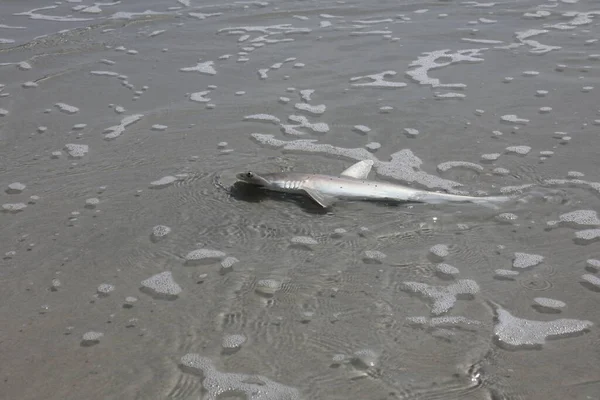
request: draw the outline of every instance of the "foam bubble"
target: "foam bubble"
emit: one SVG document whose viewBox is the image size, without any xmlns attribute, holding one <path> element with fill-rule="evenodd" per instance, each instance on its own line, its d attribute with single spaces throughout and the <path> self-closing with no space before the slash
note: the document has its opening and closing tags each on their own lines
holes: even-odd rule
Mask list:
<svg viewBox="0 0 600 400">
<path fill-rule="evenodd" d="M 453 327 L 459 325 L 481 325 L 481 322 L 474 320 L 461 316 L 444 316 L 428 318 L 424 316 L 418 317 L 407 317 L 407 321 L 412 324 L 417 325 L 424 325 L 430 327 Z"/>
<path fill-rule="evenodd" d="M 380 251 L 376 250 L 366 250 L 363 254 L 363 262 L 367 264 L 381 264 L 383 261 L 387 256 L 387 255 Z"/>
<path fill-rule="evenodd" d="M 564 308 L 567 304 L 559 300 L 542 297 L 536 297 L 533 301 L 538 305 L 542 307 L 553 309 L 557 309 Z"/>
<path fill-rule="evenodd" d="M 434 286 L 423 283 L 415 282 L 403 282 L 404 288 L 406 290 L 423 295 L 433 302 L 431 313 L 434 315 L 439 315 L 449 311 L 453 308 L 457 300 L 457 297 L 467 295 L 472 296 L 479 292 L 479 287 L 475 281 L 467 279 L 461 279 L 448 286 Z"/>
<path fill-rule="evenodd" d="M 142 281 L 141 284 L 143 287 L 151 291 L 155 294 L 161 296 L 174 297 L 179 295 L 182 291 L 181 287 L 174 281 L 171 271 L 164 271 L 164 272 L 154 275 L 147 279 Z"/>
<path fill-rule="evenodd" d="M 18 194 L 25 190 L 27 186 L 19 182 L 15 182 L 10 184 L 9 184 L 6 190 L 7 193 L 10 194 Z"/>
<path fill-rule="evenodd" d="M 232 271 L 234 265 L 240 261 L 236 258 L 231 256 L 224 258 L 221 262 L 221 273 L 226 273 Z"/>
<path fill-rule="evenodd" d="M 372 129 L 364 125 L 355 125 L 354 128 L 354 130 L 363 134 L 366 134 L 370 132 L 371 130 Z"/>
<path fill-rule="evenodd" d="M 509 222 L 514 221 L 518 219 L 518 216 L 512 213 L 502 213 L 498 215 L 497 214 L 496 219 L 502 222 Z"/>
<path fill-rule="evenodd" d="M 169 127 L 165 125 L 155 124 L 153 125 L 152 125 L 151 129 L 155 131 L 164 131 Z"/>
<path fill-rule="evenodd" d="M 404 128 L 404 130 L 407 135 L 407 136 L 412 137 L 419 135 L 420 132 L 416 129 L 412 128 Z"/>
<path fill-rule="evenodd" d="M 120 136 L 125 130 L 129 126 L 135 123 L 140 120 L 143 116 L 143 114 L 135 114 L 126 117 L 121 120 L 120 124 L 109 127 L 104 130 L 105 136 L 104 135 L 105 140 L 111 140 L 116 138 Z"/>
<path fill-rule="evenodd" d="M 61 112 L 69 114 L 74 114 L 78 112 L 79 110 L 77 107 L 69 105 L 65 103 L 56 103 L 55 105 Z"/>
<path fill-rule="evenodd" d="M 100 284 L 97 289 L 97 293 L 102 296 L 108 296 L 111 292 L 115 290 L 115 286 L 111 284 L 102 283 L 104 284 Z"/>
<path fill-rule="evenodd" d="M 600 290 L 600 278 L 594 275 L 590 274 L 585 274 L 580 277 L 585 281 L 585 282 L 593 286 L 595 290 Z"/>
<path fill-rule="evenodd" d="M 242 334 L 232 334 L 230 335 L 225 335 L 222 340 L 222 348 L 228 350 L 239 349 L 247 340 L 246 336 Z"/>
<path fill-rule="evenodd" d="M 85 333 L 82 336 L 82 344 L 87 345 L 91 345 L 99 343 L 99 341 L 104 335 L 102 332 L 90 331 Z"/>
<path fill-rule="evenodd" d="M 537 71 L 524 71 L 522 74 L 523 76 L 530 77 L 539 75 L 539 72 Z"/>
<path fill-rule="evenodd" d="M 221 251 L 212 249 L 202 248 L 204 249 L 197 249 L 190 252 L 185 256 L 186 264 L 191 265 L 203 264 L 207 264 L 214 263 L 221 260 L 226 257 L 225 253 Z"/>
<path fill-rule="evenodd" d="M 478 63 L 485 60 L 480 57 L 482 51 L 487 50 L 484 48 L 480 49 L 472 49 L 460 50 L 452 54 L 449 50 L 440 50 L 424 53 L 408 66 L 416 68 L 405 73 L 415 81 L 423 85 L 429 85 L 433 87 L 438 87 L 457 88 L 461 89 L 467 86 L 462 83 L 441 84 L 439 79 L 429 77 L 428 72 L 433 69 L 437 69 L 458 63 Z M 449 59 L 451 61 L 445 61 Z"/>
<path fill-rule="evenodd" d="M 281 289 L 282 284 L 280 281 L 273 279 L 262 279 L 257 282 L 255 287 L 255 291 L 260 294 L 269 296 L 274 294 Z"/>
<path fill-rule="evenodd" d="M 294 105 L 296 109 L 308 112 L 315 115 L 320 115 L 324 113 L 327 107 L 323 104 L 314 106 L 306 103 L 298 103 Z"/>
<path fill-rule="evenodd" d="M 253 400 L 300 400 L 300 394 L 297 389 L 281 384 L 259 375 L 249 375 L 241 373 L 227 373 L 218 371 L 214 366 L 211 360 L 198 354 L 188 353 L 181 358 L 181 364 L 190 369 L 195 373 L 202 376 L 203 380 L 202 384 L 206 392 L 206 399 L 215 399 L 241 395 L 244 399 Z"/>
<path fill-rule="evenodd" d="M 198 72 L 203 74 L 214 75 L 218 72 L 213 68 L 214 62 L 215 61 L 208 61 L 204 62 L 200 62 L 198 63 L 194 66 L 181 68 L 180 71 L 185 72 Z"/>
<path fill-rule="evenodd" d="M 291 244 L 294 245 L 302 247 L 310 247 L 318 244 L 317 240 L 311 237 L 307 236 L 297 236 L 290 239 Z"/>
<path fill-rule="evenodd" d="M 157 241 L 162 239 L 166 237 L 171 231 L 171 228 L 167 226 L 163 225 L 157 225 L 152 228 L 152 230 L 151 237 L 153 241 Z"/>
<path fill-rule="evenodd" d="M 27 206 L 25 203 L 6 203 L 2 205 L 2 210 L 5 212 L 13 213 L 17 213 L 24 210 Z"/>
<path fill-rule="evenodd" d="M 150 183 L 150 188 L 155 188 L 155 189 L 167 187 L 167 186 L 171 185 L 179 179 L 173 176 L 166 176 Z"/>
<path fill-rule="evenodd" d="M 586 267 L 595 271 L 600 271 L 600 260 L 596 259 L 589 259 L 587 260 L 586 261 Z"/>
<path fill-rule="evenodd" d="M 83 157 L 87 154 L 89 150 L 89 146 L 84 144 L 66 144 L 64 148 L 71 157 L 75 158 L 79 158 Z"/>
<path fill-rule="evenodd" d="M 443 276 L 452 277 L 456 276 L 460 273 L 459 269 L 449 264 L 443 263 L 441 263 L 436 265 L 436 271 Z"/>
<path fill-rule="evenodd" d="M 368 80 L 371 82 L 353 83 L 350 86 L 359 87 L 364 87 L 387 88 L 399 88 L 407 86 L 407 84 L 403 82 L 398 82 L 388 81 L 384 78 L 387 76 L 394 76 L 398 73 L 392 70 L 382 71 L 384 72 L 369 75 L 353 77 L 350 78 L 350 82 L 355 82 L 362 80 Z"/>
<path fill-rule="evenodd" d="M 253 115 L 249 115 L 244 117 L 244 120 L 258 121 L 265 122 L 270 122 L 275 124 L 279 124 L 281 123 L 280 119 L 272 115 L 268 114 L 255 114 Z"/>
<path fill-rule="evenodd" d="M 489 153 L 487 154 L 483 154 L 481 155 L 481 159 L 485 161 L 495 161 L 499 158 L 501 154 L 499 153 Z"/>
<path fill-rule="evenodd" d="M 503 345 L 514 348 L 532 347 L 544 345 L 549 338 L 558 338 L 569 335 L 586 331 L 593 325 L 592 321 L 571 319 L 558 319 L 551 321 L 538 321 L 519 318 L 512 315 L 507 311 L 498 307 L 496 308 L 497 322 L 494 328 L 494 333 L 498 341 Z"/>
<path fill-rule="evenodd" d="M 525 125 L 530 122 L 528 119 L 520 118 L 516 115 L 512 114 L 509 114 L 501 116 L 501 121 L 509 123 L 516 124 Z"/>
<path fill-rule="evenodd" d="M 544 257 L 540 255 L 531 254 L 519 252 L 515 252 L 513 262 L 513 268 L 517 268 L 521 269 L 528 268 L 538 265 L 544 261 Z"/>
<path fill-rule="evenodd" d="M 438 164 L 437 169 L 441 172 L 445 172 L 451 169 L 456 168 L 461 168 L 470 169 L 476 171 L 483 171 L 484 169 L 482 166 L 474 163 L 462 161 L 449 161 Z"/>
<path fill-rule="evenodd" d="M 559 220 L 562 222 L 572 223 L 582 225 L 600 225 L 600 219 L 599 219 L 596 211 L 592 210 L 577 210 L 572 212 L 566 213 L 559 216 Z"/>
<path fill-rule="evenodd" d="M 374 152 L 381 148 L 382 145 L 378 142 L 370 142 L 365 145 L 365 148 L 369 150 L 370 152 Z"/>
<path fill-rule="evenodd" d="M 493 272 L 495 272 L 496 277 L 507 279 L 511 279 L 512 280 L 514 276 L 520 275 L 518 271 L 502 269 L 497 269 Z"/>
<path fill-rule="evenodd" d="M 528 154 L 531 150 L 531 148 L 530 146 L 526 146 L 522 145 L 520 146 L 510 146 L 506 148 L 506 151 L 509 152 L 515 153 L 520 155 L 524 155 Z"/>
<path fill-rule="evenodd" d="M 586 229 L 588 230 L 584 230 L 576 232 L 575 233 L 576 240 L 580 242 L 585 244 L 589 243 L 594 242 L 599 239 L 600 239 L 600 229 Z"/>
<path fill-rule="evenodd" d="M 449 246 L 445 244 L 439 244 L 432 246 L 429 250 L 430 253 L 435 256 L 442 259 L 448 256 L 449 254 Z"/>
</svg>

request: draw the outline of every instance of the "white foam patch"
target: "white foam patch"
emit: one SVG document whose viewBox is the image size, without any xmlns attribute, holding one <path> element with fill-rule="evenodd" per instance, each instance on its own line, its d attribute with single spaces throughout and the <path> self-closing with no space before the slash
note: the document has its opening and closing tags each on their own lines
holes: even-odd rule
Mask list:
<svg viewBox="0 0 600 400">
<path fill-rule="evenodd" d="M 538 265 L 544 261 L 544 257 L 540 255 L 524 253 L 520 252 L 515 252 L 513 262 L 513 268 L 523 269 L 532 267 Z"/>
<path fill-rule="evenodd" d="M 568 335 L 587 331 L 593 325 L 592 321 L 571 319 L 558 319 L 551 321 L 538 321 L 519 318 L 512 315 L 507 311 L 498 307 L 496 308 L 497 322 L 494 328 L 494 335 L 501 344 L 516 348 L 539 346 L 545 344 L 548 339 L 553 339 L 563 337 Z"/>
<path fill-rule="evenodd" d="M 200 264 L 208 264 L 217 262 L 223 260 L 227 256 L 224 252 L 217 250 L 204 248 L 202 249 L 197 249 L 190 252 L 185 256 L 186 263 L 191 265 Z"/>
<path fill-rule="evenodd" d="M 437 327 L 453 327 L 459 325 L 481 325 L 482 323 L 478 321 L 474 320 L 461 316 L 445 316 L 428 318 L 423 316 L 419 317 L 408 317 L 406 318 L 409 323 L 416 325 L 421 325 L 434 328 Z"/>
<path fill-rule="evenodd" d="M 393 32 L 389 30 L 372 30 L 370 31 L 354 31 L 350 32 L 350 36 L 368 36 L 377 35 L 375 36 L 384 35 L 391 35 Z"/>
<path fill-rule="evenodd" d="M 213 66 L 214 65 L 214 61 L 208 61 L 204 62 L 200 62 L 195 65 L 196 66 L 180 68 L 180 71 L 185 72 L 196 72 L 209 75 L 215 75 L 217 72 Z"/>
<path fill-rule="evenodd" d="M 564 308 L 567 304 L 559 300 L 547 298 L 545 297 L 536 297 L 533 301 L 538 305 L 542 307 L 556 309 Z"/>
<path fill-rule="evenodd" d="M 514 124 L 525 125 L 530 122 L 528 119 L 520 118 L 516 115 L 512 114 L 507 114 L 509 115 L 505 115 L 501 116 L 501 120 L 504 122 L 510 123 Z"/>
<path fill-rule="evenodd" d="M 207 103 L 211 101 L 211 98 L 207 97 L 210 92 L 210 91 L 206 90 L 208 91 L 195 92 L 190 94 L 190 100 L 196 102 L 203 103 Z"/>
<path fill-rule="evenodd" d="M 111 19 L 125 19 L 129 20 L 134 19 L 138 17 L 150 16 L 155 15 L 164 15 L 164 13 L 154 11 L 150 10 L 146 10 L 143 12 L 117 12 L 110 16 Z"/>
<path fill-rule="evenodd" d="M 364 263 L 369 264 L 381 264 L 385 258 L 387 258 L 386 254 L 380 251 L 376 250 L 365 250 L 362 258 Z"/>
<path fill-rule="evenodd" d="M 420 294 L 426 297 L 433 303 L 431 311 L 432 315 L 439 315 L 448 312 L 454 307 L 457 300 L 457 296 L 466 295 L 476 295 L 481 290 L 475 281 L 467 279 L 459 280 L 452 284 L 447 286 L 434 286 L 423 283 L 415 282 L 403 282 L 404 290 Z"/>
<path fill-rule="evenodd" d="M 600 277 L 590 274 L 585 274 L 580 277 L 586 282 L 599 290 L 600 290 Z"/>
<path fill-rule="evenodd" d="M 583 242 L 587 244 L 588 243 L 594 242 L 600 239 L 600 229 L 586 229 L 588 230 L 584 230 L 576 232 L 575 231 L 575 236 L 578 241 Z"/>
<path fill-rule="evenodd" d="M 7 194 L 18 194 L 25 190 L 26 189 L 26 185 L 19 182 L 14 182 L 10 184 L 9 184 L 6 190 Z"/>
<path fill-rule="evenodd" d="M 415 156 L 410 149 L 404 149 L 392 154 L 389 161 L 381 161 L 366 149 L 362 148 L 347 148 L 339 147 L 328 144 L 319 144 L 316 140 L 306 139 L 300 139 L 288 141 L 276 139 L 273 135 L 257 133 L 252 133 L 251 137 L 260 144 L 281 149 L 288 152 L 298 153 L 319 154 L 324 154 L 357 161 L 368 160 L 373 160 L 375 169 L 379 175 L 406 182 L 415 182 L 430 188 L 438 188 L 453 191 L 455 187 L 462 186 L 462 184 L 435 176 L 427 173 L 421 170 L 422 160 Z"/>
<path fill-rule="evenodd" d="M 318 245 L 318 241 L 315 239 L 311 237 L 307 236 L 296 236 L 290 239 L 291 244 L 295 245 L 308 246 Z"/>
<path fill-rule="evenodd" d="M 165 225 L 157 225 L 153 227 L 152 232 L 152 237 L 155 239 L 160 239 L 164 238 L 171 233 L 171 228 Z"/>
<path fill-rule="evenodd" d="M 22 211 L 28 206 L 24 203 L 4 203 L 6 204 L 2 204 L 2 209 L 4 212 L 13 213 L 17 213 Z"/>
<path fill-rule="evenodd" d="M 255 291 L 260 294 L 270 296 L 272 295 L 281 289 L 282 285 L 280 281 L 273 279 L 262 279 L 257 282 L 255 287 Z"/>
<path fill-rule="evenodd" d="M 229 335 L 225 335 L 222 340 L 222 347 L 225 349 L 237 349 L 241 347 L 247 340 L 246 336 L 242 334 L 233 334 Z"/>
<path fill-rule="evenodd" d="M 429 250 L 430 253 L 435 256 L 441 258 L 446 258 L 449 254 L 449 246 L 445 244 L 439 244 L 432 246 Z"/>
<path fill-rule="evenodd" d="M 78 112 L 79 110 L 80 109 L 74 106 L 63 103 L 56 103 L 55 106 L 56 107 L 62 112 L 68 114 L 74 114 Z"/>
<path fill-rule="evenodd" d="M 150 187 L 153 188 L 163 188 L 171 185 L 178 180 L 178 178 L 174 176 L 166 176 L 150 183 Z"/>
<path fill-rule="evenodd" d="M 303 89 L 305 90 L 300 90 L 301 99 L 306 102 L 308 102 L 312 100 L 311 96 L 314 94 L 315 90 L 313 89 Z"/>
<path fill-rule="evenodd" d="M 466 98 L 466 95 L 462 93 L 451 92 L 443 93 L 439 92 L 435 92 L 435 97 L 439 99 L 461 99 Z"/>
<path fill-rule="evenodd" d="M 296 128 L 306 128 L 310 130 L 315 133 L 327 133 L 330 129 L 328 124 L 322 122 L 312 123 L 304 116 L 298 115 L 289 115 L 289 120 L 297 123 L 297 125 L 292 125 L 282 124 L 281 126 L 284 132 L 285 133 L 291 135 L 304 135 L 305 133 Z"/>
<path fill-rule="evenodd" d="M 300 400 L 301 396 L 298 390 L 271 380 L 263 376 L 257 375 L 249 375 L 241 373 L 227 373 L 218 371 L 214 366 L 211 360 L 198 354 L 189 353 L 181 358 L 181 364 L 190 369 L 195 373 L 203 377 L 202 385 L 206 391 L 206 399 L 215 399 L 242 395 L 245 399 L 252 400 Z"/>
<path fill-rule="evenodd" d="M 120 124 L 113 126 L 109 127 L 104 130 L 105 136 L 104 135 L 105 140 L 111 140 L 116 138 L 122 135 L 126 128 L 131 125 L 140 120 L 144 115 L 142 114 L 135 114 L 126 117 L 121 120 Z"/>
<path fill-rule="evenodd" d="M 38 11 L 48 10 L 57 8 L 57 5 L 53 5 L 49 6 L 43 7 L 33 9 L 28 11 L 12 14 L 18 16 L 27 16 L 33 20 L 44 20 L 58 22 L 78 22 L 91 21 L 96 18 L 80 18 L 69 16 L 59 16 L 49 15 L 38 13 Z"/>
<path fill-rule="evenodd" d="M 210 17 L 215 17 L 223 15 L 224 14 L 220 12 L 212 13 L 190 12 L 188 15 L 194 18 L 201 20 L 203 20 Z"/>
<path fill-rule="evenodd" d="M 592 210 L 577 210 L 572 212 L 566 213 L 559 216 L 559 220 L 562 222 L 571 223 L 579 225 L 600 225 L 600 219 L 599 219 L 596 211 Z"/>
<path fill-rule="evenodd" d="M 460 50 L 454 53 L 447 49 L 424 53 L 408 66 L 416 68 L 406 71 L 406 75 L 422 85 L 429 85 L 433 87 L 441 87 L 459 89 L 465 88 L 467 84 L 459 83 L 442 84 L 438 78 L 432 78 L 428 75 L 429 71 L 449 66 L 453 64 L 462 63 L 477 63 L 485 61 L 481 56 L 482 51 L 487 50 L 487 48 L 473 49 Z M 451 59 L 448 61 L 444 60 Z"/>
<path fill-rule="evenodd" d="M 159 295 L 172 296 L 178 296 L 182 292 L 182 288 L 177 284 L 173 278 L 171 271 L 167 271 L 154 275 L 142 281 L 141 284 L 143 287 L 148 289 Z"/>
<path fill-rule="evenodd" d="M 364 125 L 356 125 L 352 128 L 357 131 L 363 134 L 366 134 L 370 132 L 371 130 L 372 129 Z"/>
<path fill-rule="evenodd" d="M 407 86 L 407 84 L 403 82 L 396 82 L 384 80 L 386 76 L 394 76 L 398 73 L 392 70 L 388 70 L 380 73 L 372 74 L 363 76 L 351 77 L 349 82 L 354 82 L 362 80 L 370 80 L 370 82 L 352 83 L 351 86 L 358 87 L 364 87 L 387 88 L 399 88 Z"/>
<path fill-rule="evenodd" d="M 276 124 L 280 124 L 281 123 L 280 119 L 272 115 L 268 114 L 255 114 L 253 115 L 249 115 L 244 117 L 244 120 L 246 120 L 264 122 L 268 122 Z"/>
<path fill-rule="evenodd" d="M 536 36 L 548 33 L 549 31 L 545 29 L 528 29 L 530 30 L 520 31 L 516 32 L 515 35 L 518 45 L 525 45 L 531 48 L 529 52 L 533 54 L 545 54 L 551 51 L 555 50 L 559 50 L 563 47 L 559 46 L 552 46 L 543 44 L 538 41 L 529 38 Z"/>
<path fill-rule="evenodd" d="M 84 144 L 66 144 L 64 148 L 71 157 L 76 158 L 80 158 L 84 156 L 88 153 L 89 149 L 89 146 Z"/>
<path fill-rule="evenodd" d="M 462 41 L 471 43 L 488 44 L 500 44 L 504 43 L 503 41 L 499 40 L 483 39 L 465 38 L 461 38 Z"/>
<path fill-rule="evenodd" d="M 323 104 L 319 105 L 312 105 L 305 103 L 295 103 L 295 108 L 299 110 L 308 112 L 314 115 L 320 115 L 324 113 L 327 107 Z"/>
<path fill-rule="evenodd" d="M 437 169 L 441 172 L 445 172 L 451 169 L 460 168 L 473 170 L 479 172 L 485 169 L 480 165 L 475 163 L 463 161 L 449 161 L 438 164 Z"/>
<path fill-rule="evenodd" d="M 506 151 L 510 153 L 515 153 L 520 155 L 524 155 L 528 154 L 531 150 L 531 148 L 530 146 L 526 146 L 522 145 L 520 146 L 510 146 L 506 148 Z"/>
</svg>

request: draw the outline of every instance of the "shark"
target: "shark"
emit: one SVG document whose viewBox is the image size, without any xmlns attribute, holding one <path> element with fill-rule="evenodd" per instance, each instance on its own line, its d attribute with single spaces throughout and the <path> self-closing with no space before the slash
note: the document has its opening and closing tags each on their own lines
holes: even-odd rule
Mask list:
<svg viewBox="0 0 600 400">
<path fill-rule="evenodd" d="M 267 173 L 262 174 L 251 171 L 238 173 L 236 177 L 239 181 L 271 191 L 306 195 L 323 208 L 329 208 L 341 200 L 383 201 L 396 202 L 410 202 L 436 204 L 445 203 L 472 203 L 495 208 L 500 204 L 510 200 L 510 196 L 471 196 L 436 192 L 417 189 L 387 181 L 369 180 L 368 176 L 374 164 L 373 160 L 363 160 L 355 163 L 337 175 L 332 175 L 289 172 Z"/>
</svg>

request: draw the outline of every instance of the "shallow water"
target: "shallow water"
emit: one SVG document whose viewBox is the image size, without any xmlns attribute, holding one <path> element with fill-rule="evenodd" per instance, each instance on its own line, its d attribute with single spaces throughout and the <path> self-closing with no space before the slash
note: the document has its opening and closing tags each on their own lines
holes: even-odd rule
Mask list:
<svg viewBox="0 0 600 400">
<path fill-rule="evenodd" d="M 48 2 L 0 2 L 0 243 L 0 359 L 0 398 L 45 399 L 270 399 L 595 399 L 600 392 L 599 337 L 600 261 L 599 172 L 600 80 L 600 6 L 585 0 L 498 2 L 297 1 L 212 3 L 192 0 L 100 3 Z M 495 210 L 474 205 L 340 203 L 325 213 L 305 198 L 267 194 L 234 182 L 240 171 L 292 171 L 337 174 L 356 161 L 368 158 L 376 161 L 371 176 L 431 190 L 475 194 L 513 194 L 516 200 Z"/>
</svg>

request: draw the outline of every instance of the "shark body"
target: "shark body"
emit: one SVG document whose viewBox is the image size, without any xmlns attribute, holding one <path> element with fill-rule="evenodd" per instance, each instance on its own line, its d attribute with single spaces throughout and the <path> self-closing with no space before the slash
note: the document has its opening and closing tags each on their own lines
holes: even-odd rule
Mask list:
<svg viewBox="0 0 600 400">
<path fill-rule="evenodd" d="M 480 197 L 449 194 L 416 189 L 394 183 L 367 179 L 374 162 L 370 160 L 364 160 L 356 163 L 345 170 L 338 176 L 318 174 L 296 173 L 276 173 L 258 174 L 251 171 L 237 174 L 237 179 L 243 182 L 261 187 L 268 190 L 307 195 L 322 207 L 327 208 L 340 200 L 395 201 L 418 202 L 432 204 L 454 202 L 480 204 L 493 207 L 497 204 L 510 200 L 509 196 L 492 196 Z"/>
</svg>

